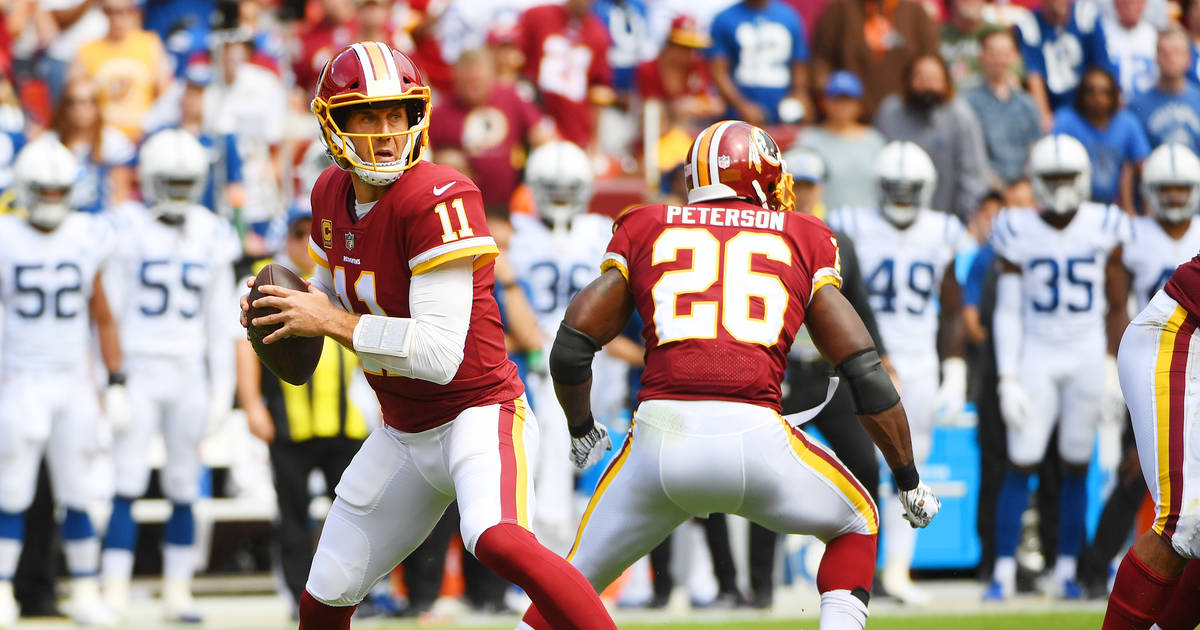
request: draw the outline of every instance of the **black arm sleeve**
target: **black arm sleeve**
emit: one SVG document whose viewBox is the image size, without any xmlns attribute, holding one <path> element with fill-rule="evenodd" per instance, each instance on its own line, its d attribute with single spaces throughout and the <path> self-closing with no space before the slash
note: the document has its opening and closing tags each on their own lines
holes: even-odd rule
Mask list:
<svg viewBox="0 0 1200 630">
<path fill-rule="evenodd" d="M 846 234 L 839 232 L 835 232 L 835 237 L 838 241 L 841 263 L 842 287 L 842 293 L 861 318 L 869 333 L 875 345 L 878 354 L 883 355 L 887 354 L 884 344 L 879 332 L 878 325 L 870 305 L 865 283 L 858 261 L 853 240 Z"/>
</svg>

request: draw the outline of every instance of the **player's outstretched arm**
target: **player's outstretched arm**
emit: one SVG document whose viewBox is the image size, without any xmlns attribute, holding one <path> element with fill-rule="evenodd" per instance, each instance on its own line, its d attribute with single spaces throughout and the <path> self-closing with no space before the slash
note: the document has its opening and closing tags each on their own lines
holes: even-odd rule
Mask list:
<svg viewBox="0 0 1200 630">
<path fill-rule="evenodd" d="M 616 269 L 610 268 L 576 295 L 569 304 L 551 351 L 549 368 L 557 397 L 566 415 L 572 436 L 580 436 L 589 431 L 593 423 L 590 407 L 591 365 L 595 353 L 619 335 L 626 325 L 634 309 L 634 301 L 624 276 Z"/>
<path fill-rule="evenodd" d="M 914 461 L 908 423 L 900 398 L 874 347 L 867 329 L 850 304 L 832 284 L 818 290 L 809 304 L 805 322 L 817 346 L 848 383 L 862 424 L 884 456 L 892 472 L 907 519 L 913 527 L 925 527 L 940 509 L 940 503 L 929 487 L 921 482 Z"/>
<path fill-rule="evenodd" d="M 911 468 L 915 469 L 908 423 L 899 395 L 879 360 L 869 333 L 854 309 L 835 286 L 828 285 L 818 290 L 810 302 L 805 317 L 805 323 L 811 334 L 814 342 L 829 362 L 837 367 L 849 383 L 861 421 L 893 471 Z"/>
</svg>

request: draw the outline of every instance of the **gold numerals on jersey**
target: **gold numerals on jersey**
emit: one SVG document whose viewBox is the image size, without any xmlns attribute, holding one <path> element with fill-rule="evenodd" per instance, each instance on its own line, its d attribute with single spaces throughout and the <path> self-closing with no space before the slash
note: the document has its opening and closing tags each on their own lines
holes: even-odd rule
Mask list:
<svg viewBox="0 0 1200 630">
<path fill-rule="evenodd" d="M 363 303 L 371 315 L 386 316 L 388 315 L 378 303 L 376 292 L 376 285 L 374 271 L 361 271 L 352 286 L 348 286 L 345 267 L 335 266 L 332 272 L 335 291 L 345 310 L 352 313 L 357 312 L 354 306 L 355 299 Z M 389 373 L 375 361 L 362 357 L 362 365 L 365 372 L 375 375 L 388 376 L 397 376 Z"/>
<path fill-rule="evenodd" d="M 442 239 L 445 244 L 460 239 L 474 236 L 466 215 L 463 199 L 459 197 L 450 202 L 450 206 L 454 209 L 460 227 L 455 231 L 446 202 L 441 202 L 435 206 L 434 211 L 439 217 L 443 230 Z"/>
<path fill-rule="evenodd" d="M 754 232 L 741 232 L 724 243 L 722 256 L 722 243 L 705 228 L 671 228 L 662 232 L 652 247 L 652 265 L 676 261 L 681 250 L 691 250 L 691 267 L 664 272 L 651 291 L 654 301 L 654 323 L 659 344 L 696 338 L 707 339 L 716 338 L 719 324 L 733 337 L 739 341 L 770 346 L 778 343 L 789 302 L 789 292 L 777 275 L 751 270 L 752 260 L 756 255 L 790 266 L 792 261 L 792 251 L 779 235 Z M 681 308 L 680 297 L 707 292 L 719 280 L 723 281 L 720 301 L 693 301 Z M 761 303 L 761 316 L 755 314 L 751 302 Z"/>
</svg>

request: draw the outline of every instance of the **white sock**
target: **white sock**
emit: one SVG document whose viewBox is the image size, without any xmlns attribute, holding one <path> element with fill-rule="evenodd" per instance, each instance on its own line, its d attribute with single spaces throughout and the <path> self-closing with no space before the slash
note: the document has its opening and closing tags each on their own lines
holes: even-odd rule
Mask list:
<svg viewBox="0 0 1200 630">
<path fill-rule="evenodd" d="M 1015 591 L 1016 565 L 1015 558 L 1011 556 L 998 556 L 995 561 L 994 572 L 994 580 L 1000 583 L 1005 593 L 1010 594 Z"/>
<path fill-rule="evenodd" d="M 11 580 L 15 574 L 19 561 L 23 544 L 23 541 L 9 538 L 0 538 L 0 579 Z"/>
<path fill-rule="evenodd" d="M 99 539 L 93 536 L 88 538 L 67 541 L 63 541 L 63 549 L 68 571 L 72 576 L 95 576 L 98 571 L 100 560 L 100 544 Z"/>
<path fill-rule="evenodd" d="M 1076 556 L 1060 555 L 1057 558 L 1054 571 L 1055 581 L 1060 584 L 1066 581 L 1075 579 L 1076 574 L 1077 560 Z"/>
<path fill-rule="evenodd" d="M 101 555 L 101 568 L 103 579 L 106 583 L 113 580 L 127 581 L 131 579 L 134 560 L 133 552 L 125 549 L 105 549 Z"/>
<path fill-rule="evenodd" d="M 179 545 L 165 544 L 163 548 L 163 578 L 190 580 L 194 574 L 196 566 L 195 555 L 195 547 L 191 545 Z"/>
<path fill-rule="evenodd" d="M 848 590 L 831 590 L 821 594 L 819 625 L 819 630 L 864 630 L 868 613 L 867 606 Z"/>
<path fill-rule="evenodd" d="M 887 507 L 884 513 L 883 534 L 886 566 L 902 566 L 906 570 L 911 567 L 916 543 L 917 531 L 902 517 L 902 508 L 897 497 L 891 497 L 886 501 Z"/>
</svg>

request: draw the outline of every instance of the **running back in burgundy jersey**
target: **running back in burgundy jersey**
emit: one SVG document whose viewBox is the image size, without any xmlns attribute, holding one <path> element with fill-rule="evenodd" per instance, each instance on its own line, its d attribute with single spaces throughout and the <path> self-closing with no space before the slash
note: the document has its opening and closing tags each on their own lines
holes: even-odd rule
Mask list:
<svg viewBox="0 0 1200 630">
<path fill-rule="evenodd" d="M 837 240 L 821 220 L 795 212 L 772 211 L 740 200 L 721 200 L 718 205 L 688 206 L 649 205 L 631 209 L 619 218 L 601 268 L 616 268 L 627 277 L 637 308 L 645 323 L 646 362 L 640 399 L 717 400 L 747 402 L 780 410 L 780 385 L 786 366 L 786 356 L 812 295 L 825 284 L 841 285 Z"/>
<path fill-rule="evenodd" d="M 493 296 L 492 262 L 499 251 L 487 228 L 480 191 L 469 178 L 453 168 L 423 161 L 409 169 L 361 219 L 357 219 L 350 173 L 330 166 L 316 182 L 312 195 L 313 217 L 310 249 L 313 259 L 330 270 L 335 291 L 343 307 L 354 313 L 409 318 L 409 286 L 412 277 L 449 261 L 468 256 L 474 256 L 474 297 L 462 364 L 451 383 L 444 385 L 390 374 L 367 359 L 362 366 L 379 397 L 385 423 L 405 432 L 418 432 L 446 423 L 466 408 L 512 401 L 524 392 L 514 364 L 506 357 L 498 306 Z"/>
</svg>

